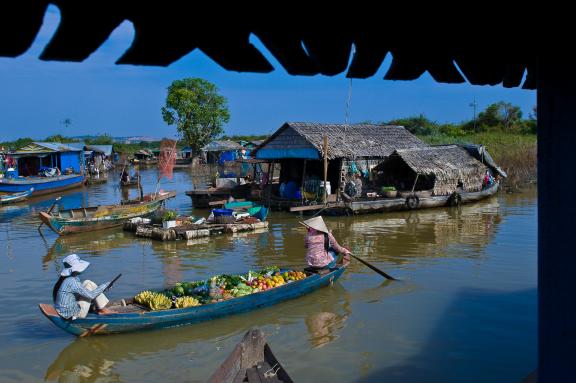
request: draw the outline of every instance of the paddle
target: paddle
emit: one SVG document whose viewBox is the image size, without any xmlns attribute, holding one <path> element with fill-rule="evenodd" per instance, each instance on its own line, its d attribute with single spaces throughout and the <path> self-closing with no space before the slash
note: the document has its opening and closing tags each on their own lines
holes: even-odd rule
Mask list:
<svg viewBox="0 0 576 383">
<path fill-rule="evenodd" d="M 109 290 L 116 281 L 117 280 L 123 275 L 121 273 L 117 275 L 109 284 L 105 289 L 104 292 Z"/>
<path fill-rule="evenodd" d="M 47 212 L 47 214 L 50 214 L 51 212 L 55 207 L 58 202 L 62 197 L 60 196 L 58 197 L 57 197 L 52 205 Z M 38 227 L 38 231 L 41 228 L 44 223 L 45 222 L 41 222 L 39 226 Z"/>
<path fill-rule="evenodd" d="M 365 265 L 374 271 L 386 278 L 390 280 L 398 280 L 379 269 L 374 266 L 361 258 L 351 253 L 348 254 Z"/>
</svg>

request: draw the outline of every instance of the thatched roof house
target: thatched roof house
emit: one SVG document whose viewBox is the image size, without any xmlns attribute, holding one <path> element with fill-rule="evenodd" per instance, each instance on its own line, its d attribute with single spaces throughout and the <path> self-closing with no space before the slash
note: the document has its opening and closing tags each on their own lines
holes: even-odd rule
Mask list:
<svg viewBox="0 0 576 383">
<path fill-rule="evenodd" d="M 465 149 L 456 145 L 447 145 L 422 148 L 401 149 L 397 150 L 387 159 L 377 166 L 376 170 L 382 171 L 385 179 L 388 183 L 403 184 L 403 189 L 411 187 L 418 174 L 418 182 L 415 190 L 432 190 L 434 195 L 448 195 L 457 190 L 460 182 L 462 191 L 481 191 L 484 176 L 488 167 L 476 159 Z"/>
<path fill-rule="evenodd" d="M 429 146 L 400 126 L 387 126 L 368 124 L 354 124 L 356 125 L 286 122 L 277 131 L 254 150 L 252 155 L 256 158 L 265 159 L 282 159 L 289 158 L 312 159 L 321 159 L 324 135 L 328 136 L 328 159 L 345 158 L 367 158 L 372 157 L 383 158 L 390 155 L 396 149 L 423 147 Z"/>
</svg>

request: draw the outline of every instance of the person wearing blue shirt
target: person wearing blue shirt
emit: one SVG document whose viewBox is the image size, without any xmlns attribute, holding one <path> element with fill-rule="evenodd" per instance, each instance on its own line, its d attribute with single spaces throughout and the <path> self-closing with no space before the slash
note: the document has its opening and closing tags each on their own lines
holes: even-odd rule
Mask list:
<svg viewBox="0 0 576 383">
<path fill-rule="evenodd" d="M 90 308 L 93 300 L 98 310 L 103 311 L 108 301 L 103 292 L 109 285 L 109 282 L 98 286 L 91 281 L 87 280 L 81 282 L 78 276 L 88 267 L 90 263 L 80 259 L 77 254 L 72 254 L 63 259 L 64 270 L 61 272 L 60 276 L 53 289 L 53 298 L 56 310 L 60 316 L 66 319 L 74 320 L 78 318 L 85 318 Z"/>
</svg>

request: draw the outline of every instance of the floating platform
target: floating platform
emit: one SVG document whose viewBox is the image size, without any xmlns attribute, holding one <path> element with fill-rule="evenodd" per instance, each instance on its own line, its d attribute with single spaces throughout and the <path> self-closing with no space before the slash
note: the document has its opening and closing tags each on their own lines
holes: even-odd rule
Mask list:
<svg viewBox="0 0 576 383">
<path fill-rule="evenodd" d="M 165 229 L 159 226 L 150 224 L 134 223 L 129 221 L 124 223 L 123 229 L 130 232 L 134 232 L 136 236 L 148 238 L 163 241 L 188 240 L 216 235 L 255 231 L 268 228 L 268 222 L 243 223 L 221 224 L 191 224 Z"/>
</svg>

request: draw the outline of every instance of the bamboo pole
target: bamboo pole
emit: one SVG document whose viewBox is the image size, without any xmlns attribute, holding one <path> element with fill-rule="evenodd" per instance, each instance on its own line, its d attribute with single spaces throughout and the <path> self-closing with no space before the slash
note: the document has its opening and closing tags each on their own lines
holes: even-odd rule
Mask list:
<svg viewBox="0 0 576 383">
<path fill-rule="evenodd" d="M 301 205 L 304 205 L 304 187 L 305 177 L 306 171 L 307 159 L 304 159 L 303 169 L 301 185 Z"/>
<path fill-rule="evenodd" d="M 323 146 L 324 168 L 324 184 L 323 203 L 326 204 L 327 202 L 327 184 L 328 162 L 328 157 L 327 159 L 328 151 L 328 138 L 326 134 L 325 133 L 323 141 Z"/>
</svg>

